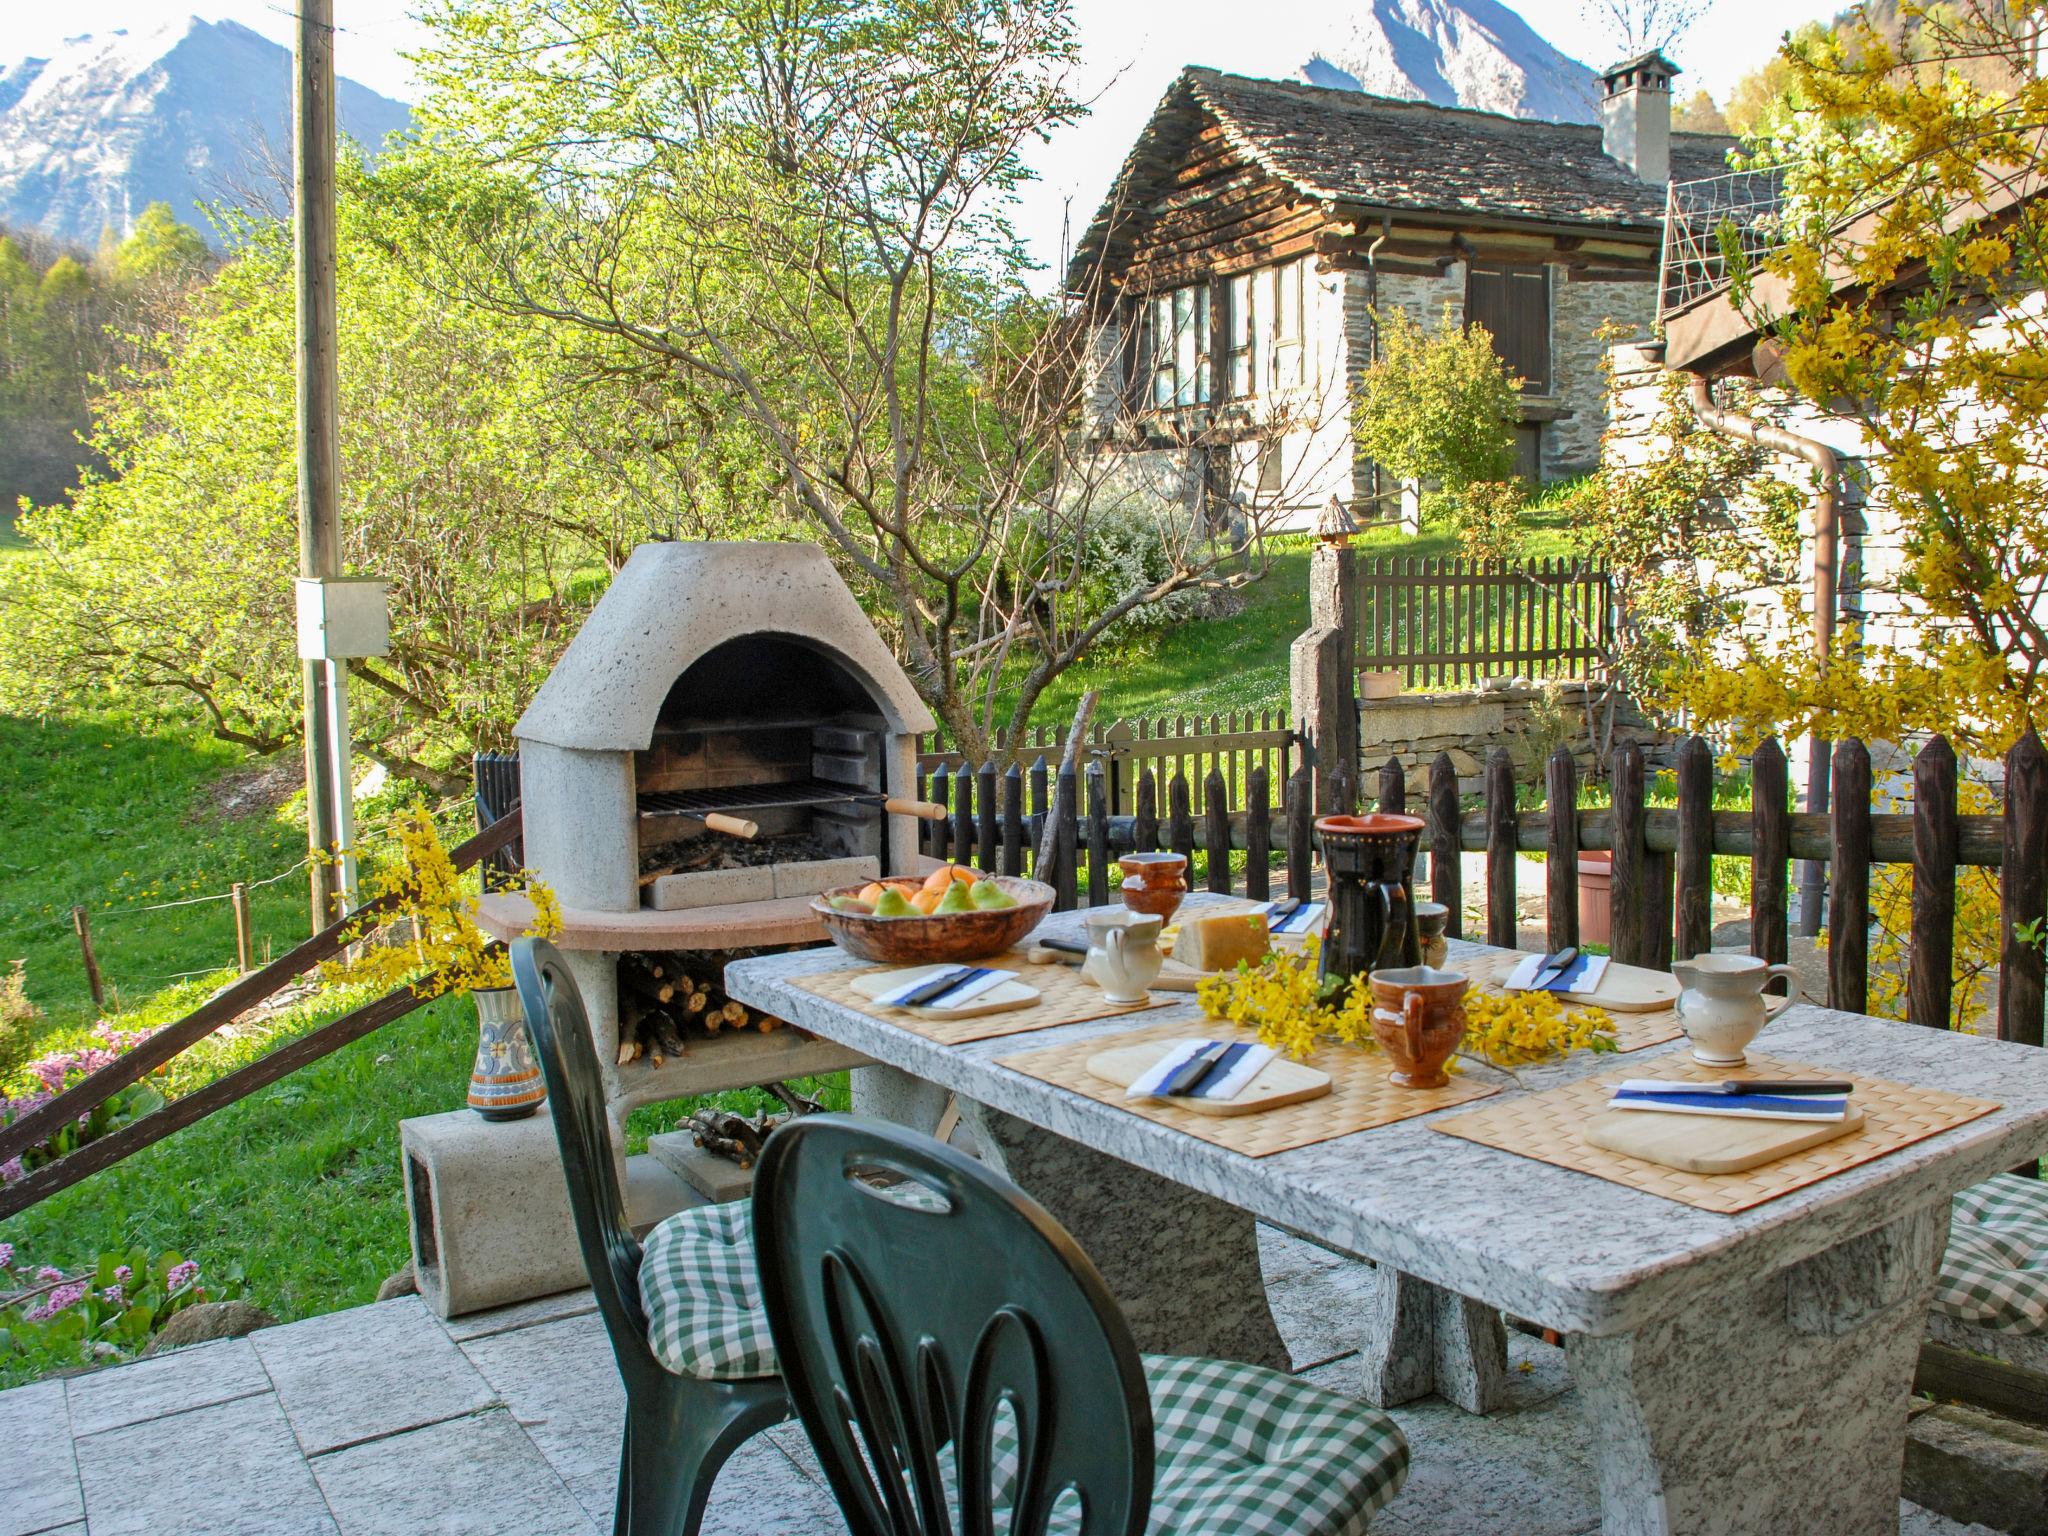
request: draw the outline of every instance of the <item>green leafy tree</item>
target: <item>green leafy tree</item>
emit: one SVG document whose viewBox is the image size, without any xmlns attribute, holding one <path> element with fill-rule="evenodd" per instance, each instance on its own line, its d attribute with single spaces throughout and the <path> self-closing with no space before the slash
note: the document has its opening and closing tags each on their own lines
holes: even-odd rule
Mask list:
<svg viewBox="0 0 2048 1536">
<path fill-rule="evenodd" d="M 203 272 L 210 263 L 211 254 L 200 232 L 176 219 L 167 203 L 160 201 L 147 204 L 130 235 L 113 249 L 113 278 L 124 284 L 183 282 Z"/>
<path fill-rule="evenodd" d="M 1511 480 L 1515 469 L 1514 427 L 1519 417 L 1519 380 L 1494 351 L 1490 334 L 1481 326 L 1462 326 L 1448 304 L 1428 332 L 1401 308 L 1375 313 L 1379 356 L 1357 379 L 1352 427 L 1358 447 L 1399 480 L 1426 482 L 1451 499 L 1471 485 Z"/>
</svg>

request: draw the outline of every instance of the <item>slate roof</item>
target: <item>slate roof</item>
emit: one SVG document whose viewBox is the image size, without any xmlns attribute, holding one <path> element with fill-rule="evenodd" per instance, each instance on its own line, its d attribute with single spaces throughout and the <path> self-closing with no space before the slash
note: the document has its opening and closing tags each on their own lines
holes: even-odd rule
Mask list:
<svg viewBox="0 0 2048 1536">
<path fill-rule="evenodd" d="M 1141 210 L 1154 195 L 1148 179 L 1176 161 L 1197 118 L 1212 117 L 1240 152 L 1314 201 L 1358 209 L 1446 213 L 1489 221 L 1596 226 L 1654 237 L 1660 233 L 1666 198 L 1664 186 L 1644 183 L 1603 153 L 1600 126 L 1546 122 L 1190 67 L 1170 86 L 1075 254 L 1078 271 L 1106 244 L 1112 210 Z M 1674 132 L 1671 142 L 1673 178 L 1689 180 L 1722 173 L 1734 138 Z"/>
</svg>

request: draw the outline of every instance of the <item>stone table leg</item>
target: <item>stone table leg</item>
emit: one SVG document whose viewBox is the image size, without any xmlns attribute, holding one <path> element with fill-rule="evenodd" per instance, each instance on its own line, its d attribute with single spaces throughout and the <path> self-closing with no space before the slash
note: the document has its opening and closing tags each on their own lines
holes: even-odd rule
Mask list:
<svg viewBox="0 0 2048 1536">
<path fill-rule="evenodd" d="M 1504 1397 L 1507 1361 L 1505 1327 L 1499 1310 L 1380 1264 L 1373 1271 L 1376 1300 L 1368 1336 L 1362 1346 L 1365 1398 L 1379 1407 L 1392 1407 L 1435 1393 L 1471 1413 L 1484 1414 L 1498 1406 Z"/>
<path fill-rule="evenodd" d="M 946 1088 L 888 1065 L 874 1064 L 852 1069 L 850 1076 L 852 1107 L 855 1113 L 893 1122 L 928 1135 L 935 1134 L 949 1098 Z"/>
<path fill-rule="evenodd" d="M 958 1103 L 986 1161 L 1039 1201 L 1088 1253 L 1121 1305 L 1141 1351 L 1237 1360 L 1287 1370 L 1290 1361 L 1267 1302 L 1254 1220 L 1247 1212 L 971 1100 Z"/>
<path fill-rule="evenodd" d="M 1946 1202 L 1912 1214 L 1751 1284 L 1689 1303 L 1679 1312 L 1628 1335 L 1567 1338 L 1568 1359 L 1599 1460 L 1604 1536 L 1720 1536 L 1796 1528 L 1807 1536 L 1866 1536 L 1897 1532 L 1908 1404 L 1920 1340 L 1947 1231 Z"/>
</svg>

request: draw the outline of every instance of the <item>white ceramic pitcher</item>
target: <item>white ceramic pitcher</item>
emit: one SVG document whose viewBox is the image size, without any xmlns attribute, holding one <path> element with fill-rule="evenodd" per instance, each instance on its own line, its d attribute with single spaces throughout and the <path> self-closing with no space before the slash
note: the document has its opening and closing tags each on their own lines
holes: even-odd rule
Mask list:
<svg viewBox="0 0 2048 1536">
<path fill-rule="evenodd" d="M 1160 916 L 1112 909 L 1090 913 L 1085 919 L 1089 947 L 1086 968 L 1100 986 L 1107 1001 L 1119 1004 L 1143 1003 L 1149 999 L 1149 986 L 1159 975 L 1164 960 L 1157 943 L 1164 923 Z"/>
<path fill-rule="evenodd" d="M 1746 1047 L 1765 1026 L 1768 1016 L 1763 991 L 1772 977 L 1786 978 L 1791 998 L 1799 997 L 1799 980 L 1790 965 L 1768 964 L 1756 956 L 1728 954 L 1703 954 L 1686 961 L 1674 962 L 1671 969 L 1683 988 L 1676 1005 L 1681 1025 L 1692 1043 L 1695 1060 L 1711 1066 L 1735 1066 L 1744 1063 Z"/>
</svg>

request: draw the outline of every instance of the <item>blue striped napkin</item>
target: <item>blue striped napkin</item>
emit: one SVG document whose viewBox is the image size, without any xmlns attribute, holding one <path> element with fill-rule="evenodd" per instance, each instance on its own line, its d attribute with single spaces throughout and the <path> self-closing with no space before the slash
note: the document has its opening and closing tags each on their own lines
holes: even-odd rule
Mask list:
<svg viewBox="0 0 2048 1536">
<path fill-rule="evenodd" d="M 905 974 L 906 978 L 899 984 L 877 995 L 875 1001 L 886 1006 L 906 1006 L 942 1010 L 957 1008 L 1017 975 L 1014 971 L 961 965 L 935 967 L 927 966 Z M 947 970 L 955 973 L 952 985 L 936 996 L 916 1004 L 906 1004 L 903 1000 L 929 983 L 936 982 Z"/>
<path fill-rule="evenodd" d="M 1846 1117 L 1849 1095 L 1805 1095 L 1725 1094 L 1703 1090 L 1701 1084 L 1667 1080 L 1631 1079 L 1618 1085 L 1608 1107 L 1616 1109 L 1789 1121 L 1838 1122 Z"/>
</svg>

